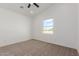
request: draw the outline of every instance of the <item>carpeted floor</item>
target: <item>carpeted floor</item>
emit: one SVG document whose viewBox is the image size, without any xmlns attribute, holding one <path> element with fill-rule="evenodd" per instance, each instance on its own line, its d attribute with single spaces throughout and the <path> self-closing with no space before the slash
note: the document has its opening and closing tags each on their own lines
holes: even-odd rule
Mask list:
<svg viewBox="0 0 79 59">
<path fill-rule="evenodd" d="M 53 44 L 51 44 L 44 42 L 36 40 L 32 39 L 34 40 L 29 40 L 24 42 L 13 44 L 8 46 L 2 47 L 0 49 L 0 56 L 77 56 L 78 54 L 76 50 L 74 49 L 69 48 L 57 45 Z"/>
</svg>

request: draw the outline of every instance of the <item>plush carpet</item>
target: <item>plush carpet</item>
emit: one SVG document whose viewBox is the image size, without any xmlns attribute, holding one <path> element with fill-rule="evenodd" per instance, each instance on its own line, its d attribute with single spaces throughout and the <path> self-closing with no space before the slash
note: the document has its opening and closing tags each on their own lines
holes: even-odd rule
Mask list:
<svg viewBox="0 0 79 59">
<path fill-rule="evenodd" d="M 30 40 L 18 43 L 10 45 L 4 47 L 0 47 L 0 56 L 77 56 L 78 54 L 76 50 L 74 49 L 61 46 L 57 45 L 44 42 L 37 40 L 31 39 L 33 40 Z"/>
</svg>

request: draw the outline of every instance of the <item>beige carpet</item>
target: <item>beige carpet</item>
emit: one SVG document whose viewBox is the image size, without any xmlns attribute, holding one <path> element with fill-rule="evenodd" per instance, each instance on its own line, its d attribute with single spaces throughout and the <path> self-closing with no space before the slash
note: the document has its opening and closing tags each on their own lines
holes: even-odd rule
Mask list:
<svg viewBox="0 0 79 59">
<path fill-rule="evenodd" d="M 0 56 L 76 56 L 78 54 L 76 50 L 74 49 L 69 48 L 60 46 L 59 45 L 51 44 L 44 42 L 36 40 L 32 39 L 34 40 L 30 40 L 23 42 L 19 43 L 10 45 L 9 46 L 1 47 L 0 50 Z"/>
</svg>

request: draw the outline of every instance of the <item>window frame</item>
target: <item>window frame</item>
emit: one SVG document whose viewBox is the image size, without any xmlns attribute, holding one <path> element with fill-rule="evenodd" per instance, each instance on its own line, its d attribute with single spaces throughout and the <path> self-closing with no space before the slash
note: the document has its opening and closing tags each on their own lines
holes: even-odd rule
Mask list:
<svg viewBox="0 0 79 59">
<path fill-rule="evenodd" d="M 41 32 L 44 34 L 53 34 L 54 32 L 54 19 L 52 18 L 49 18 L 45 19 L 41 22 L 43 22 L 42 27 L 43 31 Z M 48 22 L 51 23 L 50 21 L 52 21 L 52 24 L 53 25 L 48 25 L 47 23 L 46 25 L 43 23 L 48 21 L 46 20 L 50 20 Z M 51 29 L 48 28 L 50 27 Z M 45 29 L 46 28 L 47 28 L 49 29 Z M 52 19 L 52 20 L 51 20 L 51 19 Z"/>
</svg>

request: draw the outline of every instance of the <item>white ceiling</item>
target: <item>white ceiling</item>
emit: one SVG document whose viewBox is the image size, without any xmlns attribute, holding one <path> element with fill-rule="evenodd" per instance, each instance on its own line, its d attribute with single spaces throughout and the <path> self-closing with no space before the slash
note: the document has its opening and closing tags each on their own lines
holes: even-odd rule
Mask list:
<svg viewBox="0 0 79 59">
<path fill-rule="evenodd" d="M 51 4 L 53 3 L 37 3 L 39 6 L 39 8 L 37 8 L 33 5 L 29 8 L 27 8 L 28 3 L 0 3 L 0 8 L 4 8 L 17 12 L 21 13 L 28 16 L 34 16 L 39 14 L 40 13 L 41 13 L 46 10 L 53 5 Z M 20 8 L 20 6 L 24 6 L 24 8 Z M 33 11 L 33 14 L 29 13 L 32 11 Z"/>
</svg>

